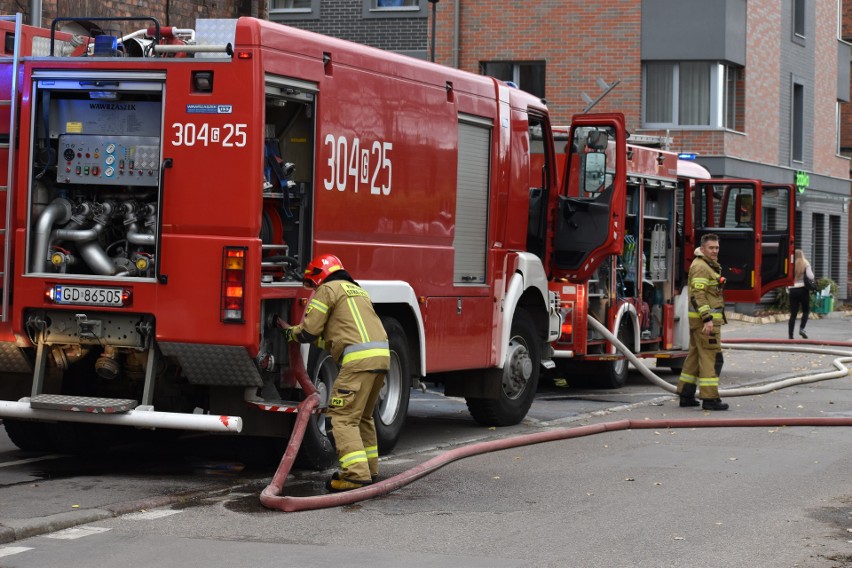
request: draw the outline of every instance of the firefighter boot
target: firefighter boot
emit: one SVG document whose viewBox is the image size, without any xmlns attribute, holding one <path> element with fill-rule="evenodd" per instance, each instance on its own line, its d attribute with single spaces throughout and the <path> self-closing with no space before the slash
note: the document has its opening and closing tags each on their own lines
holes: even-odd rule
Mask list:
<svg viewBox="0 0 852 568">
<path fill-rule="evenodd" d="M 379 477 L 377 473 L 373 474 L 372 472 L 371 474 L 371 483 L 375 483 L 377 482 Z M 340 479 L 340 472 L 338 471 L 333 474 L 331 480 L 336 480 Z M 328 487 L 329 483 L 327 483 Z"/>
<path fill-rule="evenodd" d="M 696 384 L 684 383 L 681 389 L 679 407 L 694 407 L 700 405 L 699 401 L 695 398 Z"/>
<path fill-rule="evenodd" d="M 727 403 L 723 403 L 720 398 L 713 399 L 706 399 L 702 401 L 702 410 L 713 410 L 722 411 L 726 410 L 730 407 Z"/>
<path fill-rule="evenodd" d="M 337 471 L 326 484 L 326 489 L 333 493 L 347 491 L 361 488 L 372 484 L 372 480 L 358 480 L 341 477 Z"/>
</svg>

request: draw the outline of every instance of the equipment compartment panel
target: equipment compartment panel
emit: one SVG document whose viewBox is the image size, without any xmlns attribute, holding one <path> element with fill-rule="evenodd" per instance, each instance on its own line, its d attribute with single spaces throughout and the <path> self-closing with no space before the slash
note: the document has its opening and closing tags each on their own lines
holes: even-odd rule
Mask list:
<svg viewBox="0 0 852 568">
<path fill-rule="evenodd" d="M 81 184 L 147 186 L 157 186 L 159 174 L 159 138 L 153 137 L 128 136 L 70 135 L 61 135 L 59 139 L 59 165 L 57 179 L 58 183 Z"/>
</svg>

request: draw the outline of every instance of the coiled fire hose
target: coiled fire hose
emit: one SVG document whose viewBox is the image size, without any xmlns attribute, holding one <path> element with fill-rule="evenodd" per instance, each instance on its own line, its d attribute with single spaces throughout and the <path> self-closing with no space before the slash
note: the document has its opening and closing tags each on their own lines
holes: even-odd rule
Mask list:
<svg viewBox="0 0 852 568">
<path fill-rule="evenodd" d="M 481 454 L 523 446 L 582 437 L 607 432 L 635 429 L 814 426 L 852 426 L 852 417 L 701 418 L 691 419 L 621 420 L 576 427 L 561 428 L 530 434 L 470 444 L 450 450 L 388 479 L 351 491 L 306 497 L 281 496 L 284 484 L 298 452 L 310 414 L 320 402 L 318 393 L 306 373 L 298 345 L 291 342 L 290 351 L 291 368 L 307 397 L 299 405 L 297 417 L 288 447 L 271 482 L 261 493 L 260 501 L 267 508 L 291 512 L 348 505 L 387 494 L 429 474 L 454 461 Z M 845 364 L 852 361 L 852 352 L 828 348 L 786 346 L 804 342 L 784 340 L 771 343 L 785 343 L 785 352 L 795 352 L 840 355 L 833 363 L 837 370 L 790 378 L 763 385 L 720 390 L 720 396 L 743 396 L 761 394 L 792 386 L 848 376 L 849 371 Z M 648 380 L 667 391 L 674 393 L 676 388 L 650 371 L 646 365 L 601 324 L 590 316 L 589 323 L 623 353 Z M 778 350 L 769 345 L 770 340 L 736 340 L 723 343 L 723 348 L 752 350 Z M 808 341 L 809 345 L 826 345 L 830 347 L 852 347 L 852 343 Z"/>
</svg>

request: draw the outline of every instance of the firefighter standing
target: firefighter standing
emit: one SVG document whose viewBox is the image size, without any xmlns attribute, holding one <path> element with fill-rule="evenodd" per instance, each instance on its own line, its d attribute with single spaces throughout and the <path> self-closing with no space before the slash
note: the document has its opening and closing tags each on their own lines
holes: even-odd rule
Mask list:
<svg viewBox="0 0 852 568">
<path fill-rule="evenodd" d="M 719 246 L 719 237 L 714 234 L 704 234 L 701 240 L 701 245 L 689 269 L 688 282 L 690 340 L 688 354 L 681 373 L 677 389 L 680 396 L 680 407 L 698 406 L 699 402 L 695 399 L 696 387 L 702 400 L 702 408 L 706 410 L 727 410 L 729 405 L 721 401 L 718 390 L 719 378 L 715 368 L 717 355 L 721 353 L 721 325 L 725 322 L 723 292 L 724 279 L 721 275 L 722 269 L 718 262 Z"/>
<path fill-rule="evenodd" d="M 340 468 L 326 485 L 331 492 L 347 491 L 369 485 L 378 476 L 378 448 L 373 413 L 390 361 L 388 337 L 368 295 L 343 268 L 339 259 L 332 254 L 322 254 L 313 259 L 305 270 L 304 285 L 317 290 L 306 308 L 303 323 L 291 327 L 279 318 L 278 322 L 288 340 L 307 344 L 321 337 L 341 368 L 330 393 L 328 413 L 330 417 Z"/>
</svg>

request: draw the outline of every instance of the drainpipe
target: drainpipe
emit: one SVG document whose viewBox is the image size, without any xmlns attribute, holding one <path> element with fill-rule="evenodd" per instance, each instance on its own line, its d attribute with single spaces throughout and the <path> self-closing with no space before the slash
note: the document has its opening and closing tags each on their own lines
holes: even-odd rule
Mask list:
<svg viewBox="0 0 852 568">
<path fill-rule="evenodd" d="M 37 27 L 41 27 L 42 11 L 42 4 L 41 0 L 30 0 L 30 25 Z"/>
<path fill-rule="evenodd" d="M 459 9 L 460 11 L 460 4 L 459 0 L 454 0 L 454 17 L 453 40 L 453 67 L 457 69 L 459 68 L 459 40 L 460 18 Z"/>
</svg>

